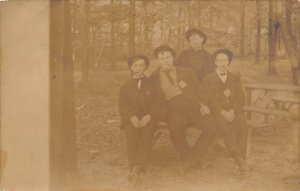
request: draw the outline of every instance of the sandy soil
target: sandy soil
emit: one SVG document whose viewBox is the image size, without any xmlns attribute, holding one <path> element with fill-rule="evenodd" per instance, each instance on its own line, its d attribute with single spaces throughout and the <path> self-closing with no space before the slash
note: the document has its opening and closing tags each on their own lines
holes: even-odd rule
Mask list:
<svg viewBox="0 0 300 191">
<path fill-rule="evenodd" d="M 127 73 L 122 69 L 116 72 L 102 71 L 96 71 L 92 73 L 90 85 L 83 90 L 78 90 L 76 94 L 76 120 L 78 136 L 79 167 L 82 180 L 83 187 L 92 189 L 121 191 L 125 190 L 186 191 L 200 190 L 209 191 L 266 191 L 270 190 L 279 191 L 296 191 L 300 190 L 300 168 L 295 155 L 294 144 L 291 140 L 290 125 L 287 121 L 274 119 L 270 126 L 262 128 L 253 129 L 251 157 L 247 160 L 252 170 L 246 176 L 241 177 L 237 169 L 224 148 L 211 147 L 209 152 L 204 161 L 207 168 L 200 170 L 195 170 L 186 176 L 180 176 L 178 172 L 178 159 L 177 154 L 171 142 L 167 131 L 163 132 L 154 143 L 150 170 L 147 178 L 143 178 L 140 183 L 135 189 L 127 183 L 127 178 L 128 174 L 126 152 L 126 144 L 124 133 L 119 129 L 120 121 L 117 110 L 117 103 L 119 87 L 126 79 Z M 249 64 L 241 62 L 233 69 L 242 74 L 243 82 L 256 81 L 262 81 L 283 82 L 288 80 L 288 69 L 283 70 L 277 77 L 267 77 L 258 71 L 266 71 L 263 66 L 252 67 L 249 71 Z M 192 143 L 199 133 L 197 129 L 189 128 L 187 135 Z M 255 119 L 260 120 L 261 116 L 254 116 Z"/>
</svg>

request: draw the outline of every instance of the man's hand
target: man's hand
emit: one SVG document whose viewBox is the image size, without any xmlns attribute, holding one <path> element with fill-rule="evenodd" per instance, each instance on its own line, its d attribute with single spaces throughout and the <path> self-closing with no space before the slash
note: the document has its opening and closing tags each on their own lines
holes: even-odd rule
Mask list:
<svg viewBox="0 0 300 191">
<path fill-rule="evenodd" d="M 151 115 L 148 114 L 143 117 L 142 118 L 139 123 L 139 127 L 143 127 L 147 125 L 147 124 L 151 119 Z"/>
<path fill-rule="evenodd" d="M 235 115 L 233 110 L 227 111 L 223 110 L 219 113 L 229 122 L 231 122 L 235 119 Z"/>
<path fill-rule="evenodd" d="M 139 128 L 139 125 L 140 121 L 137 116 L 132 116 L 130 119 L 131 122 L 134 127 Z"/>
<path fill-rule="evenodd" d="M 210 110 L 209 107 L 203 104 L 201 104 L 201 106 L 200 111 L 202 116 L 207 115 L 205 114 L 210 114 Z"/>
</svg>

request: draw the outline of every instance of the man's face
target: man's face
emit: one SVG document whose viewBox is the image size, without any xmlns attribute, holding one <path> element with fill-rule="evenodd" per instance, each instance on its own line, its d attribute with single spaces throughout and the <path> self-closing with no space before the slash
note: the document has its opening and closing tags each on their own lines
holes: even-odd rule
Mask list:
<svg viewBox="0 0 300 191">
<path fill-rule="evenodd" d="M 217 55 L 215 60 L 215 64 L 216 66 L 219 71 L 224 72 L 228 70 L 229 66 L 229 60 L 227 55 L 223 53 L 221 53 Z"/>
<path fill-rule="evenodd" d="M 202 37 L 198 34 L 192 34 L 189 39 L 189 42 L 192 48 L 194 48 L 194 49 L 202 47 L 203 41 L 204 40 L 203 37 Z"/>
<path fill-rule="evenodd" d="M 139 76 L 143 74 L 146 69 L 146 65 L 144 60 L 143 59 L 139 59 L 135 61 L 134 62 L 131 66 L 131 68 L 130 68 L 133 74 L 134 75 Z"/>
<path fill-rule="evenodd" d="M 171 69 L 169 68 L 173 67 L 173 63 L 174 59 L 172 54 L 170 53 L 172 52 L 166 51 L 158 53 L 158 61 L 161 68 L 161 69 L 166 70 Z"/>
</svg>

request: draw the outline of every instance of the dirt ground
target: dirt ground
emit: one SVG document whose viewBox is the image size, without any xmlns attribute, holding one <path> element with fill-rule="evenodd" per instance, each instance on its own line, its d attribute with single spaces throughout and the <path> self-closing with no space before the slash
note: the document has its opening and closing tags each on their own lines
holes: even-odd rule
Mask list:
<svg viewBox="0 0 300 191">
<path fill-rule="evenodd" d="M 95 70 L 91 72 L 89 85 L 83 89 L 79 87 L 76 92 L 76 119 L 80 176 L 82 180 L 83 187 L 93 189 L 116 191 L 136 190 L 159 191 L 191 191 L 195 190 L 212 191 L 299 191 L 300 187 L 300 168 L 296 158 L 294 145 L 290 138 L 290 124 L 283 119 L 274 119 L 271 126 L 253 129 L 251 157 L 247 160 L 252 170 L 244 177 L 240 176 L 237 169 L 224 148 L 211 147 L 208 154 L 204 159 L 207 168 L 193 171 L 186 176 L 180 176 L 178 172 L 178 158 L 174 147 L 171 142 L 167 131 L 157 138 L 154 143 L 150 170 L 147 178 L 143 178 L 137 188 L 132 188 L 127 182 L 128 174 L 126 152 L 126 141 L 123 132 L 119 129 L 120 122 L 117 107 L 119 89 L 128 76 L 125 66 L 120 65 L 117 72 L 108 71 L 104 68 Z M 243 82 L 254 82 L 289 83 L 289 71 L 284 60 L 277 65 L 279 71 L 278 76 L 266 76 L 266 65 L 253 65 L 249 62 L 239 60 L 234 62 L 233 69 L 241 74 Z M 187 135 L 192 143 L 199 133 L 197 129 L 189 128 Z M 261 116 L 256 115 L 255 119 L 260 120 Z"/>
</svg>

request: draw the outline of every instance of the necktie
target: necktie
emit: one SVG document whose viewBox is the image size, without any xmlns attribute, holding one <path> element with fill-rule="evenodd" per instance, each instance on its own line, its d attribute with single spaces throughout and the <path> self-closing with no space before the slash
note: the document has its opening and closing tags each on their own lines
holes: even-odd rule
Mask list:
<svg viewBox="0 0 300 191">
<path fill-rule="evenodd" d="M 137 82 L 137 86 L 139 90 L 141 87 L 142 82 L 142 78 L 145 76 L 141 75 L 143 76 L 134 76 L 134 78 Z"/>
<path fill-rule="evenodd" d="M 140 77 L 138 80 L 138 84 L 136 85 L 138 85 L 138 89 L 140 89 L 142 81 Z"/>
</svg>

